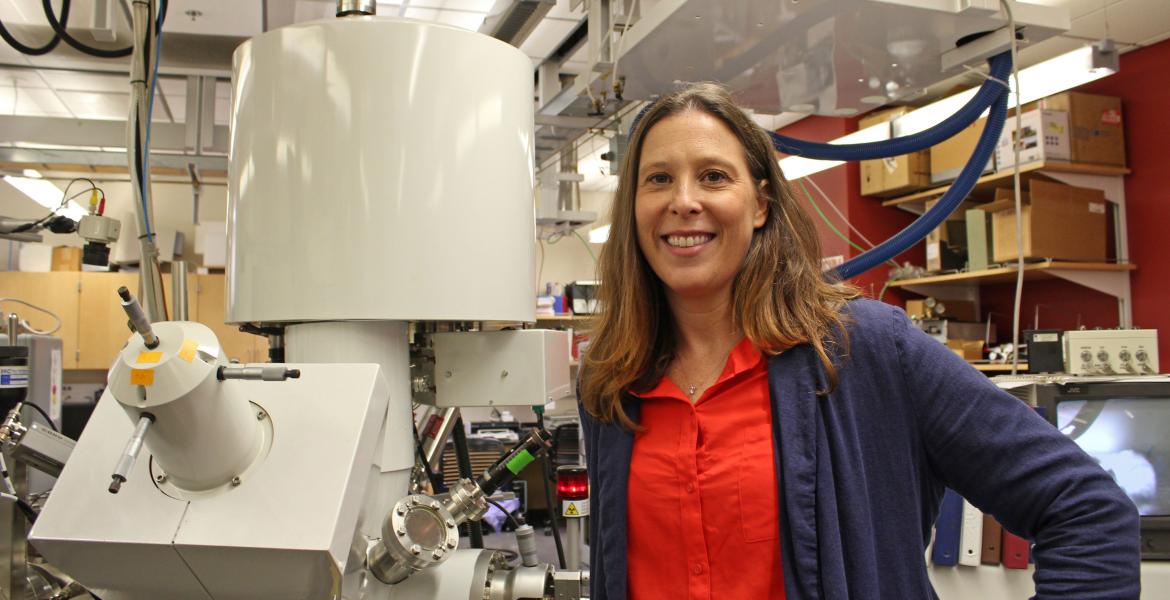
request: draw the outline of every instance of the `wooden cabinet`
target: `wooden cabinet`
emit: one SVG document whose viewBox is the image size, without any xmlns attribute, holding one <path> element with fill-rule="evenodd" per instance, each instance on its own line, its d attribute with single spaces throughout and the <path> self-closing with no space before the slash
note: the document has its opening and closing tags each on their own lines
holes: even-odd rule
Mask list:
<svg viewBox="0 0 1170 600">
<path fill-rule="evenodd" d="M 237 325 L 229 325 L 224 322 L 226 309 L 225 276 L 221 274 L 197 275 L 196 313 L 191 317 L 211 328 L 217 336 L 229 359 L 236 360 L 242 363 L 263 362 L 267 361 L 267 341 L 259 336 L 240 332 Z"/>
<path fill-rule="evenodd" d="M 26 301 L 54 312 L 61 320 L 61 328 L 53 334 L 62 339 L 63 367 L 67 369 L 77 369 L 77 358 L 79 329 L 79 286 L 82 272 L 52 272 L 44 273 L 2 272 L 0 276 L 0 298 L 13 298 Z M 36 329 L 44 331 L 53 328 L 56 323 L 50 316 L 18 303 L 4 301 L 0 306 L 5 318 L 10 313 L 14 312 Z"/>
<path fill-rule="evenodd" d="M 81 272 L 79 328 L 77 369 L 104 370 L 109 368 L 119 351 L 123 348 L 131 333 L 126 315 L 117 294 L 118 288 L 125 286 L 138 296 L 138 273 L 125 273 Z"/>
<path fill-rule="evenodd" d="M 117 294 L 118 287 L 126 286 L 138 296 L 138 273 L 77 272 L 26 273 L 20 272 L 0 272 L 0 298 L 18 298 L 53 311 L 62 319 L 62 326 L 55 334 L 63 341 L 63 365 L 65 369 L 107 370 L 131 334 Z M 225 276 L 221 274 L 197 275 L 191 274 L 188 281 L 188 319 L 206 324 L 215 332 L 228 357 L 243 363 L 267 362 L 267 342 L 265 338 L 240 332 L 238 326 L 225 324 Z M 15 312 L 37 329 L 51 329 L 55 322 L 45 314 L 15 303 L 0 303 L 2 313 Z M 173 312 L 173 293 L 170 275 L 164 275 L 164 288 L 169 314 Z"/>
</svg>

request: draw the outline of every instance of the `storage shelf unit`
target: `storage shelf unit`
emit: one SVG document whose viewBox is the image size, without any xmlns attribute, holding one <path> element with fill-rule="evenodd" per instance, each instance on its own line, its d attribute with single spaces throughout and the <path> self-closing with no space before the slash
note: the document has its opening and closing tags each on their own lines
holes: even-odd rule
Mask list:
<svg viewBox="0 0 1170 600">
<path fill-rule="evenodd" d="M 1115 263 L 1085 263 L 1051 260 L 1028 264 L 1024 267 L 1025 280 L 1062 279 L 1112 296 L 1118 300 L 1119 326 L 1132 327 L 1131 289 L 1129 272 L 1137 268 L 1129 261 L 1124 179 L 1131 171 L 1124 167 L 1048 160 L 1021 165 L 1020 170 L 1023 188 L 1034 178 L 1040 177 L 1065 184 L 1102 190 L 1113 212 L 1114 254 Z M 898 287 L 918 294 L 974 301 L 978 307 L 980 285 L 1015 282 L 1017 273 L 1014 263 L 1003 267 L 975 272 L 964 272 L 890 282 L 890 287 Z M 938 198 L 950 188 L 949 184 L 883 201 L 883 206 L 900 208 L 916 214 L 924 213 L 926 201 Z M 1012 185 L 1014 170 L 1008 169 L 981 177 L 967 200 L 990 201 L 995 189 Z"/>
<path fill-rule="evenodd" d="M 1037 175 L 1053 179 L 1062 180 L 1057 174 L 1066 174 L 1096 176 L 1121 176 L 1129 174 L 1130 170 L 1126 168 L 1104 165 L 1080 164 L 1061 161 L 1044 161 L 1022 165 L 1020 169 L 1022 180 L 1026 182 Z M 893 206 L 918 214 L 923 213 L 925 202 L 942 196 L 952 185 L 948 184 L 883 201 L 882 205 L 888 207 Z M 971 194 L 972 199 L 977 199 L 983 195 L 993 193 L 994 189 L 1011 183 L 1013 179 L 1013 170 L 1007 170 L 986 175 L 977 180 L 976 185 Z M 1085 187 L 1099 187 L 1092 184 Z"/>
</svg>

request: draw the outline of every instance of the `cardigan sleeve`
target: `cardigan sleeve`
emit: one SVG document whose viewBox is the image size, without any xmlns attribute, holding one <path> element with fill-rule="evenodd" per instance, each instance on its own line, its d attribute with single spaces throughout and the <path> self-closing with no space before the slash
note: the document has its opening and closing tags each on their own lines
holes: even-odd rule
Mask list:
<svg viewBox="0 0 1170 600">
<path fill-rule="evenodd" d="M 589 587 L 591 598 L 605 599 L 605 593 L 603 564 L 600 557 L 603 545 L 603 541 L 599 535 L 599 512 L 604 509 L 597 501 L 596 494 L 598 490 L 597 477 L 597 424 L 594 419 L 585 409 L 584 404 L 579 404 L 579 413 L 585 448 L 586 465 L 592 506 L 590 511 L 593 516 L 587 518 L 589 558 Z M 580 397 L 578 384 L 578 398 Z"/>
<path fill-rule="evenodd" d="M 892 309 L 889 331 L 894 342 L 905 387 L 902 391 L 913 404 L 919 436 L 932 475 L 1002 523 L 1009 531 L 1034 541 L 1036 598 L 1140 598 L 1139 518 L 1134 504 L 1097 462 L 1027 405 L 999 388 L 951 351 L 913 326 L 900 309 Z"/>
</svg>

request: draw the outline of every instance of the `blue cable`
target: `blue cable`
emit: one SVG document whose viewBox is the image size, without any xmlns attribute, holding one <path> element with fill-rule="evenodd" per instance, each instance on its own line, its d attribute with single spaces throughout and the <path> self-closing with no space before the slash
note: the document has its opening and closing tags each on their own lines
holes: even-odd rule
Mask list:
<svg viewBox="0 0 1170 600">
<path fill-rule="evenodd" d="M 872 249 L 845 262 L 834 271 L 840 279 L 849 279 L 873 268 L 896 256 L 918 242 L 947 218 L 969 194 L 977 182 L 996 147 L 1007 116 L 1008 90 L 1002 89 L 999 97 L 994 101 L 988 118 L 972 156 L 962 170 L 958 178 L 944 194 L 937 204 L 904 229 Z"/>
</svg>

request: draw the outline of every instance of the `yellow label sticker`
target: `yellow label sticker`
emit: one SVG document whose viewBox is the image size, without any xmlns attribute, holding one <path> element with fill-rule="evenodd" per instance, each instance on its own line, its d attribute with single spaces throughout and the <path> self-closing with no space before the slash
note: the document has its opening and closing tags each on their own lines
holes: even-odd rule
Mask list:
<svg viewBox="0 0 1170 600">
<path fill-rule="evenodd" d="M 137 364 L 155 363 L 161 362 L 163 355 L 163 353 L 159 351 L 147 351 L 145 352 L 140 352 L 136 361 Z"/>
<path fill-rule="evenodd" d="M 132 385 L 149 386 L 153 384 L 154 378 L 154 371 L 150 369 L 132 369 L 131 371 L 130 382 Z"/>
<path fill-rule="evenodd" d="M 575 504 L 570 502 L 565 510 L 565 516 L 578 516 L 579 512 L 577 509 Z"/>
<path fill-rule="evenodd" d="M 188 339 L 183 342 L 178 353 L 178 357 L 188 362 L 192 362 L 196 355 L 198 345 L 195 340 Z"/>
</svg>

